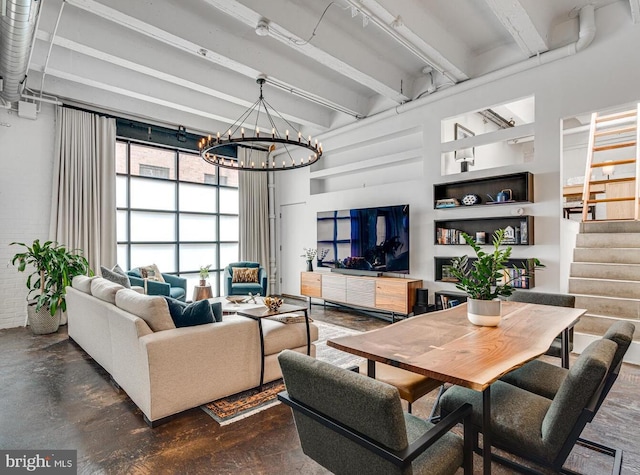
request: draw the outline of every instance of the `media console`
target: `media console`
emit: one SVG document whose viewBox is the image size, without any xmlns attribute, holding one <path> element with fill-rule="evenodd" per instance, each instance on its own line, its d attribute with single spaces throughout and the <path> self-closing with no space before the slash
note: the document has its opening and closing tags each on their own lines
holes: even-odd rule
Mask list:
<svg viewBox="0 0 640 475">
<path fill-rule="evenodd" d="M 313 298 L 320 298 L 326 301 L 333 302 L 349 306 L 360 307 L 373 310 L 391 313 L 393 322 L 395 315 L 409 315 L 413 310 L 416 300 L 416 290 L 422 287 L 423 281 L 418 279 L 387 277 L 356 276 L 321 272 L 301 272 L 301 295 Z"/>
</svg>

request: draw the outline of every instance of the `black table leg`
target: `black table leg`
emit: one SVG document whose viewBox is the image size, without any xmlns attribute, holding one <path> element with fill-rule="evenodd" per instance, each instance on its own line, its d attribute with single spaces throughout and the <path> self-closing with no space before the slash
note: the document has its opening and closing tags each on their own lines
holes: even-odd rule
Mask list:
<svg viewBox="0 0 640 475">
<path fill-rule="evenodd" d="M 569 349 L 570 343 L 569 338 L 570 330 L 571 329 L 567 328 L 561 332 L 561 363 L 562 367 L 568 369 L 569 367 Z"/>
<path fill-rule="evenodd" d="M 368 359 L 367 364 L 367 372 L 368 376 L 374 379 L 375 379 L 375 361 L 370 359 Z"/>
<path fill-rule="evenodd" d="M 310 326 L 309 321 L 308 314 L 307 310 L 304 310 L 305 321 L 306 325 L 307 345 L 307 355 L 310 356 L 310 349 L 311 345 L 310 334 Z"/>
<path fill-rule="evenodd" d="M 483 475 L 491 475 L 491 426 L 490 403 L 490 385 L 483 392 L 483 419 L 482 423 L 483 443 Z"/>
<path fill-rule="evenodd" d="M 264 338 L 261 321 L 259 317 L 257 320 L 258 324 L 259 336 L 260 340 L 261 360 L 260 374 L 259 391 L 262 392 L 262 390 L 264 379 L 265 356 L 264 351 Z"/>
</svg>

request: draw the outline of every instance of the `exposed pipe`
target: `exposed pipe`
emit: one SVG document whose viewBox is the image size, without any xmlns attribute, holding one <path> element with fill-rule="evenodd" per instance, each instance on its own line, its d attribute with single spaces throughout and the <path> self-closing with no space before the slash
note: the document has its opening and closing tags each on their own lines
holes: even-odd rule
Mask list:
<svg viewBox="0 0 640 475">
<path fill-rule="evenodd" d="M 35 24 L 40 13 L 41 2 L 37 0 L 6 0 L 6 15 L 0 20 L 0 75 L 4 81 L 4 87 L 0 93 L 0 97 L 9 102 L 15 102 L 20 99 L 21 89 L 26 77 L 29 54 L 35 31 Z"/>
<path fill-rule="evenodd" d="M 339 128 L 318 135 L 318 139 L 324 139 L 351 131 L 364 125 L 370 125 L 384 119 L 407 112 L 425 105 L 445 98 L 533 68 L 548 63 L 573 55 L 590 45 L 596 35 L 595 16 L 595 10 L 593 5 L 586 5 L 580 10 L 579 19 L 579 37 L 577 41 L 568 45 L 535 56 L 523 61 L 486 74 L 477 78 L 458 83 L 451 87 L 421 98 L 380 112 L 367 117 L 355 123 L 351 123 Z"/>
<path fill-rule="evenodd" d="M 48 51 L 42 73 L 40 92 L 40 97 L 42 100 L 42 96 L 44 89 L 44 85 L 45 79 L 47 72 L 48 65 L 57 32 L 66 1 L 63 0 L 58 15 L 55 26 L 50 38 L 50 43 Z"/>
</svg>

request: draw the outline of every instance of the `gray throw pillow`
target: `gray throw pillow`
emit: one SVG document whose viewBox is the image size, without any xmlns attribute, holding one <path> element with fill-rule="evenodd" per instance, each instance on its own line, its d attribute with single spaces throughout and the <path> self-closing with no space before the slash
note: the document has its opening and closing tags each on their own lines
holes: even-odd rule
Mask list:
<svg viewBox="0 0 640 475">
<path fill-rule="evenodd" d="M 124 271 L 117 264 L 111 269 L 101 266 L 101 271 L 102 277 L 113 282 L 121 285 L 126 288 L 132 288 L 128 277 Z"/>
</svg>

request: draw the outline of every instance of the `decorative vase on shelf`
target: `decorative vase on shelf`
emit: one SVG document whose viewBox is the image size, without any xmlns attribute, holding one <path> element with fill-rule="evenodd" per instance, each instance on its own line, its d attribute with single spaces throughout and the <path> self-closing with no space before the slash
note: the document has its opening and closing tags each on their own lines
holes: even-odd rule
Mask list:
<svg viewBox="0 0 640 475">
<path fill-rule="evenodd" d="M 313 272 L 313 262 L 312 260 L 308 260 L 306 261 L 307 265 L 307 272 Z"/>
<path fill-rule="evenodd" d="M 207 283 L 206 279 L 200 279 L 199 281 L 199 285 L 200 287 L 204 287 L 208 284 Z"/>
<path fill-rule="evenodd" d="M 470 322 L 479 326 L 496 326 L 500 323 L 501 317 L 501 300 L 483 300 L 468 298 L 467 316 Z"/>
</svg>

